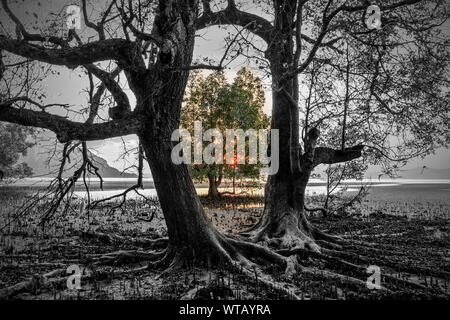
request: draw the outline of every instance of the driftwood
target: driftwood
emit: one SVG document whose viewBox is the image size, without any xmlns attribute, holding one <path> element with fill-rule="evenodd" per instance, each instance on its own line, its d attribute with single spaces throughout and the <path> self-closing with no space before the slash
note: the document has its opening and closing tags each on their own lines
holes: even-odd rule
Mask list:
<svg viewBox="0 0 450 320">
<path fill-rule="evenodd" d="M 6 300 L 11 298 L 21 293 L 26 292 L 37 293 L 40 289 L 54 285 L 56 285 L 55 279 L 51 279 L 56 276 L 60 276 L 66 272 L 65 268 L 57 269 L 48 273 L 41 275 L 37 274 L 28 279 L 24 281 L 11 286 L 0 290 L 0 300 Z M 66 278 L 56 277 L 57 282 L 66 281 Z"/>
</svg>

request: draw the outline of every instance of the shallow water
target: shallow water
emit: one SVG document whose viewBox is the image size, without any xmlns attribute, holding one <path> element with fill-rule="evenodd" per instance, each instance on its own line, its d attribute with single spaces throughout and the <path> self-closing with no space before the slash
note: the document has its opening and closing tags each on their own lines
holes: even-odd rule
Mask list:
<svg viewBox="0 0 450 320">
<path fill-rule="evenodd" d="M 450 205 L 450 180 L 408 179 L 383 179 L 377 180 L 365 179 L 360 181 L 356 180 L 343 181 L 343 186 L 347 192 L 357 192 L 361 185 L 365 185 L 370 187 L 369 196 L 366 198 L 370 201 L 395 201 L 416 202 L 445 203 Z M 91 198 L 96 199 L 104 198 L 119 194 L 135 183 L 135 179 L 127 178 L 105 178 L 102 191 L 99 187 L 99 180 L 96 178 L 89 178 Z M 8 187 L 43 187 L 49 184 L 51 178 L 31 178 L 19 180 Z M 326 193 L 326 185 L 325 181 L 317 179 L 310 179 L 307 189 L 307 195 L 318 195 Z M 140 193 L 148 197 L 157 197 L 152 178 L 144 178 L 144 190 L 139 190 Z M 74 193 L 75 196 L 83 198 L 87 195 L 80 184 Z M 199 194 L 206 194 L 208 189 L 205 185 L 197 186 L 197 190 Z M 131 191 L 128 195 L 129 198 L 137 198 L 139 195 Z M 263 195 L 263 188 L 262 188 L 251 193 Z M 239 188 L 239 184 L 237 184 L 236 193 L 249 190 Z M 221 188 L 220 191 L 232 191 L 231 187 Z M 341 188 L 336 191 L 343 190 Z"/>
</svg>

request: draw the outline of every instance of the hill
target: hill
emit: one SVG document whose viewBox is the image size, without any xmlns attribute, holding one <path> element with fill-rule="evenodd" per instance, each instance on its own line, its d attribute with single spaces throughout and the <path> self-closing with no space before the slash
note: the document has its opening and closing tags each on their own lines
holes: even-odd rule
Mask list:
<svg viewBox="0 0 450 320">
<path fill-rule="evenodd" d="M 38 146 L 29 150 L 27 155 L 20 161 L 26 162 L 33 170 L 33 177 L 39 177 L 54 176 L 58 170 L 59 166 L 59 157 L 54 157 L 49 160 L 51 154 L 46 150 Z M 104 178 L 136 178 L 136 174 L 122 173 L 117 169 L 110 166 L 106 160 L 96 155 L 92 154 L 92 158 L 96 166 L 98 166 L 100 174 Z M 71 163 L 66 166 L 68 168 L 81 161 L 81 156 L 78 152 L 71 157 Z M 66 171 L 65 176 L 71 175 L 74 171 L 70 169 Z"/>
</svg>

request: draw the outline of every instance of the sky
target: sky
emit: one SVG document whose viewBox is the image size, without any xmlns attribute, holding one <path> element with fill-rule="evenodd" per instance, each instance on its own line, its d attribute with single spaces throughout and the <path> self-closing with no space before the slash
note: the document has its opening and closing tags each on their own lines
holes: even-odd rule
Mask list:
<svg viewBox="0 0 450 320">
<path fill-rule="evenodd" d="M 81 107 L 86 107 L 88 98 L 86 92 L 87 82 L 85 76 L 80 77 L 80 70 L 70 70 L 64 67 L 57 67 L 58 74 L 52 75 L 44 80 L 43 84 L 47 93 L 47 99 L 48 103 L 57 102 L 69 103 Z M 206 57 L 219 61 L 224 53 L 225 44 L 223 40 L 227 33 L 230 29 L 215 27 L 211 27 L 199 33 L 196 42 L 194 56 L 194 60 Z M 127 136 L 122 139 L 118 138 L 101 141 L 90 142 L 89 146 L 96 154 L 107 160 L 110 165 L 120 170 L 128 166 L 126 161 L 118 159 L 123 151 L 124 144 L 129 148 L 133 148 L 137 146 L 137 140 L 135 136 Z M 10 1 L 12 8 L 23 21 L 31 21 L 29 17 L 35 12 L 39 19 L 45 19 L 50 11 L 54 11 L 63 10 L 66 4 L 72 4 L 72 1 L 55 1 L 44 0 L 40 1 L 27 1 L 21 2 L 16 6 Z M 427 156 L 425 159 L 413 159 L 408 163 L 407 168 L 426 166 L 432 168 L 450 168 L 450 150 L 446 149 L 438 149 L 435 154 Z M 231 81 L 240 67 L 246 65 L 246 61 L 241 57 L 229 65 L 225 72 L 227 79 Z M 263 79 L 265 85 L 266 101 L 264 108 L 265 112 L 270 116 L 271 110 L 271 101 L 270 78 Z M 82 20 L 82 29 L 80 33 L 86 35 L 87 31 L 83 25 Z M 256 45 L 260 46 L 264 45 L 256 38 L 254 38 Z M 250 65 L 256 73 L 262 75 L 258 69 Z M 4 12 L 0 12 L 0 18 L 4 21 Z M 149 170 L 147 166 L 145 171 L 148 176 Z M 129 100 L 134 101 L 132 94 Z M 251 10 L 247 5 L 246 9 Z"/>
</svg>

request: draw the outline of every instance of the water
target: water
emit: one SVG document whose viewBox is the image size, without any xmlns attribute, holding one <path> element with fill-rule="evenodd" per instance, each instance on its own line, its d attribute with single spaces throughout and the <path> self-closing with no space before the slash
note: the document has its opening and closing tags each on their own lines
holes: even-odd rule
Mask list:
<svg viewBox="0 0 450 320">
<path fill-rule="evenodd" d="M 450 203 L 450 180 L 404 179 L 383 179 L 377 180 L 365 179 L 360 181 L 356 180 L 351 180 L 343 181 L 342 185 L 345 187 L 346 192 L 357 192 L 362 185 L 370 186 L 369 199 L 379 201 L 414 201 L 443 202 Z M 135 179 L 129 178 L 105 178 L 103 191 L 99 187 L 99 178 L 89 178 L 91 199 L 99 199 L 109 197 L 120 194 L 135 183 Z M 20 180 L 11 185 L 13 187 L 44 187 L 52 180 L 49 178 L 29 178 Z M 326 182 L 318 179 L 311 179 L 306 190 L 308 195 L 318 195 L 326 193 Z M 144 190 L 139 190 L 139 193 L 149 197 L 157 197 L 152 178 L 144 178 Z M 75 190 L 74 195 L 81 198 L 86 197 L 86 193 L 81 182 Z M 206 184 L 197 186 L 197 191 L 201 194 L 206 194 L 208 190 Z M 136 192 L 130 192 L 127 198 L 135 198 L 139 196 Z M 263 188 L 254 192 L 254 193 L 263 195 Z M 223 191 L 231 191 L 230 187 L 220 190 Z M 236 191 L 240 193 L 239 183 Z"/>
</svg>

